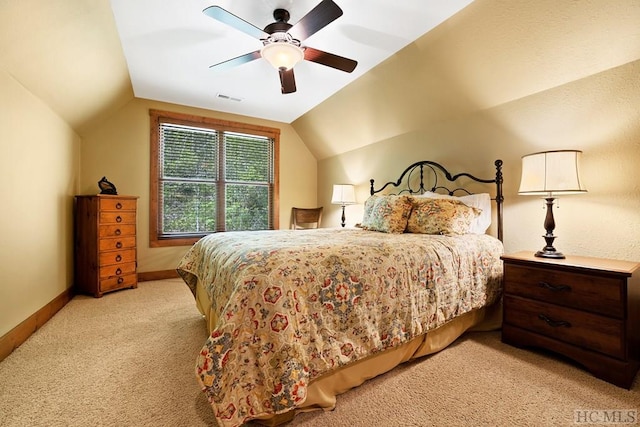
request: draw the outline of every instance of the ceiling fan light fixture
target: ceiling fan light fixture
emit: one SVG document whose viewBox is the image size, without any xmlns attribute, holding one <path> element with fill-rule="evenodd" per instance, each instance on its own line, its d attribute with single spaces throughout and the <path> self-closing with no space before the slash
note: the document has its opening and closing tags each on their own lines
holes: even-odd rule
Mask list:
<svg viewBox="0 0 640 427">
<path fill-rule="evenodd" d="M 282 69 L 287 70 L 293 68 L 296 64 L 304 59 L 304 52 L 302 48 L 293 43 L 285 41 L 279 41 L 270 43 L 264 45 L 260 52 L 261 56 L 269 62 L 272 66 L 278 70 Z"/>
</svg>

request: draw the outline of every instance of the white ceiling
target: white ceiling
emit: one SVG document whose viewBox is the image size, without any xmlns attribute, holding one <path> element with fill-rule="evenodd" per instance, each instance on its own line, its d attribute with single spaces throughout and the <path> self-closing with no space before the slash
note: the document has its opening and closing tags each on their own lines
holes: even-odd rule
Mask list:
<svg viewBox="0 0 640 427">
<path fill-rule="evenodd" d="M 203 14 L 205 7 L 217 5 L 261 29 L 273 21 L 273 10 L 283 8 L 291 12 L 289 23 L 294 24 L 318 4 L 319 0 L 110 0 L 135 95 L 137 97 L 290 123 L 393 54 L 444 21 L 473 1 L 471 0 L 334 0 L 345 14 L 302 42 L 303 46 L 308 46 L 358 61 L 358 66 L 351 74 L 307 61 L 300 62 L 295 68 L 297 92 L 285 95 L 281 93 L 278 73 L 262 58 L 225 71 L 210 69 L 211 65 L 260 49 L 262 42 Z M 218 94 L 242 100 L 238 101 L 219 98 Z"/>
</svg>

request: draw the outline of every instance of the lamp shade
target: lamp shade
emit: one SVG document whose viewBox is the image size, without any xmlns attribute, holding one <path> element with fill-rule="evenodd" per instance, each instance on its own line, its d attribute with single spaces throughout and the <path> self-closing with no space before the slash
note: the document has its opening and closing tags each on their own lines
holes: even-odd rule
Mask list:
<svg viewBox="0 0 640 427">
<path fill-rule="evenodd" d="M 298 46 L 294 44 L 286 42 L 273 42 L 265 45 L 262 49 L 260 53 L 262 57 L 268 61 L 273 67 L 279 70 L 281 69 L 288 70 L 294 67 L 299 62 L 304 59 L 304 51 Z"/>
<path fill-rule="evenodd" d="M 334 184 L 333 187 L 333 191 L 331 203 L 341 205 L 350 205 L 356 203 L 355 192 L 354 186 L 350 184 Z"/>
<path fill-rule="evenodd" d="M 577 150 L 558 150 L 530 154 L 522 157 L 522 173 L 519 191 L 519 194 L 528 195 L 544 195 L 582 193 L 586 191 L 579 172 L 580 160 L 582 152 Z"/>
</svg>

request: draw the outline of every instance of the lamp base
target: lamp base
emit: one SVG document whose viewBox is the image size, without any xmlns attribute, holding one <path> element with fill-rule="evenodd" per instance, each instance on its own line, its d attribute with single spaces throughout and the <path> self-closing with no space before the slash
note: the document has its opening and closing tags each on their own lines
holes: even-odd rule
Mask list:
<svg viewBox="0 0 640 427">
<path fill-rule="evenodd" d="M 546 245 L 543 249 L 535 253 L 536 258 L 537 257 L 559 259 L 563 259 L 566 257 L 560 252 L 556 251 L 553 245 L 553 243 L 557 236 L 552 235 L 555 227 L 555 223 L 553 215 L 553 211 L 554 197 L 546 197 L 545 199 L 547 208 L 544 226 L 546 233 L 543 237 L 545 239 Z"/>
<path fill-rule="evenodd" d="M 545 249 L 539 251 L 535 253 L 535 256 L 538 257 L 545 258 L 562 259 L 566 258 L 565 255 L 560 252 L 558 252 L 554 250 L 549 250 Z"/>
</svg>

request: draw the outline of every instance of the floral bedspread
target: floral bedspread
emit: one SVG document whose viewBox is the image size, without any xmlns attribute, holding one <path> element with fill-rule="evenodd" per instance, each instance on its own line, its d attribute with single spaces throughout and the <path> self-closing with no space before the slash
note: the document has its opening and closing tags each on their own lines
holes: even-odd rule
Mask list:
<svg viewBox="0 0 640 427">
<path fill-rule="evenodd" d="M 503 252 L 502 243 L 488 235 L 445 236 L 417 234 L 390 234 L 354 229 L 315 229 L 217 233 L 203 238 L 190 249 L 178 266 L 179 273 L 194 293 L 196 282 L 201 281 L 207 289 L 219 321 L 197 358 L 196 374 L 221 426 L 237 426 L 258 415 L 288 412 L 305 401 L 308 384 L 323 374 L 403 343 L 441 325 L 459 315 L 497 301 L 501 294 L 502 263 L 499 257 Z"/>
</svg>

